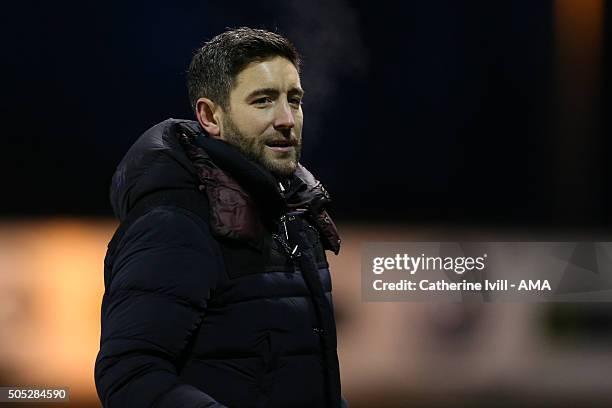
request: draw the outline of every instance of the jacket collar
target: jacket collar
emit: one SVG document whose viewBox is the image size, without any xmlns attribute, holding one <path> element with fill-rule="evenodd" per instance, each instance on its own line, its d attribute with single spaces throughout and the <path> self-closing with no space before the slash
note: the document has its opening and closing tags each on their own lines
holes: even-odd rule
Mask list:
<svg viewBox="0 0 612 408">
<path fill-rule="evenodd" d="M 248 159 L 235 147 L 223 141 L 208 136 L 195 121 L 186 121 L 181 123 L 182 128 L 190 132 L 194 144 L 203 149 L 203 154 L 209 157 L 211 162 L 232 177 L 254 198 L 256 202 L 266 207 L 272 207 L 279 211 L 283 212 L 288 208 L 312 208 L 316 210 L 331 201 L 330 196 L 321 183 L 300 163 L 292 176 L 283 181 L 283 189 L 279 187 L 279 180 L 261 165 Z"/>
<path fill-rule="evenodd" d="M 193 163 L 201 182 L 200 190 L 206 190 L 211 208 L 211 224 L 214 232 L 221 236 L 234 239 L 244 240 L 259 248 L 261 247 L 261 236 L 265 225 L 273 222 L 289 210 L 300 208 L 306 209 L 326 237 L 327 247 L 337 253 L 340 241 L 335 226 L 323 208 L 330 200 L 329 194 L 322 185 L 301 163 L 292 176 L 285 180 L 282 189 L 278 180 L 264 167 L 248 159 L 235 147 L 223 141 L 209 137 L 195 121 L 180 121 L 177 134 L 188 156 Z"/>
</svg>

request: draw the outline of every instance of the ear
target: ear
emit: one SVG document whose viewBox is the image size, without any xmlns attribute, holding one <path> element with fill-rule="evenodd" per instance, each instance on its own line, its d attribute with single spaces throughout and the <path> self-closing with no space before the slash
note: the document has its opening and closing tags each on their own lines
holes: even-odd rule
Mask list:
<svg viewBox="0 0 612 408">
<path fill-rule="evenodd" d="M 211 100 L 207 98 L 199 98 L 196 103 L 196 113 L 197 119 L 201 127 L 212 137 L 219 138 L 220 136 L 220 129 L 219 124 L 221 116 L 220 115 L 220 107 Z"/>
</svg>

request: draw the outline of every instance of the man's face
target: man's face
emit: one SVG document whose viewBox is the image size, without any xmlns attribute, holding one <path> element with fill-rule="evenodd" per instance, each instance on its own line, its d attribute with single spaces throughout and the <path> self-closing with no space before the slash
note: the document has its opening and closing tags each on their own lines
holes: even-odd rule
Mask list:
<svg viewBox="0 0 612 408">
<path fill-rule="evenodd" d="M 303 120 L 301 101 L 303 94 L 298 73 L 294 65 L 287 58 L 275 57 L 265 61 L 251 63 L 236 76 L 234 86 L 230 94 L 229 109 L 223 114 L 220 126 L 220 138 L 238 147 L 245 156 L 261 164 L 276 175 L 287 176 L 295 172 L 301 153 L 301 136 Z"/>
</svg>

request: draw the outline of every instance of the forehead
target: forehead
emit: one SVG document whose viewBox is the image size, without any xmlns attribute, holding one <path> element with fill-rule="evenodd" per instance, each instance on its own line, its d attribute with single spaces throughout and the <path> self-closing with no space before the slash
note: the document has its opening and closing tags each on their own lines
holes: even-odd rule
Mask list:
<svg viewBox="0 0 612 408">
<path fill-rule="evenodd" d="M 296 68 L 290 61 L 285 58 L 278 56 L 267 60 L 251 63 L 238 73 L 235 79 L 232 93 L 241 94 L 247 94 L 253 90 L 259 88 L 273 88 L 282 92 L 294 88 L 301 88 L 300 78 Z"/>
</svg>

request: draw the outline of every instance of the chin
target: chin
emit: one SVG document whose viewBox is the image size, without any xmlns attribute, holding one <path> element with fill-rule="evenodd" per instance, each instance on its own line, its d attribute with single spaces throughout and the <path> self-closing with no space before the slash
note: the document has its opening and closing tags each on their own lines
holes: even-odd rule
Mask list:
<svg viewBox="0 0 612 408">
<path fill-rule="evenodd" d="M 297 164 L 293 161 L 289 162 L 281 162 L 283 163 L 276 162 L 266 163 L 266 167 L 267 167 L 269 171 L 278 176 L 289 176 L 293 174 L 297 168 Z"/>
<path fill-rule="evenodd" d="M 272 173 L 278 176 L 288 176 L 292 174 L 296 170 L 297 166 L 297 161 L 293 154 L 289 157 L 280 158 L 265 156 L 261 157 L 260 163 L 265 167 Z"/>
</svg>

